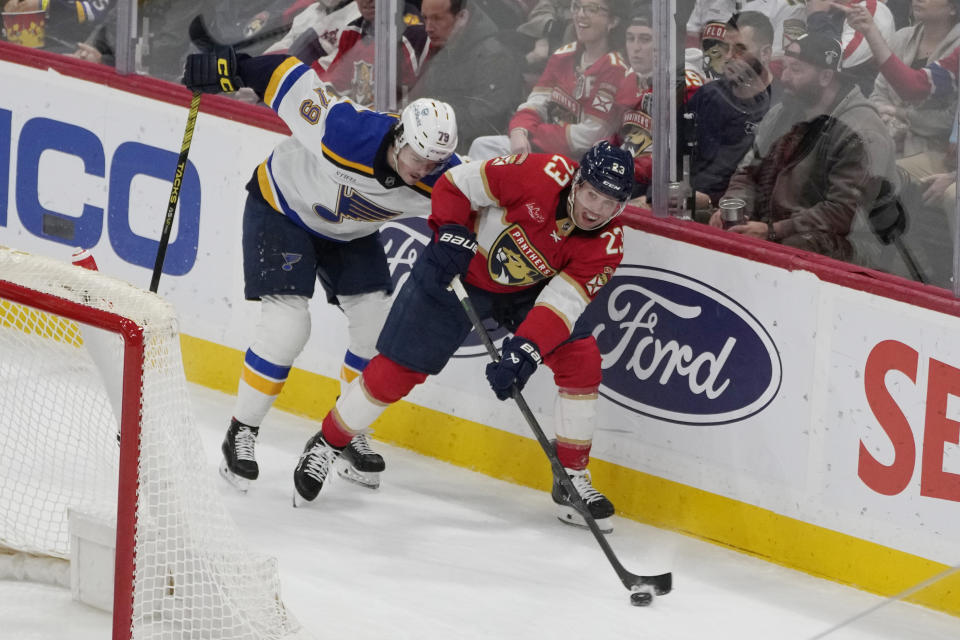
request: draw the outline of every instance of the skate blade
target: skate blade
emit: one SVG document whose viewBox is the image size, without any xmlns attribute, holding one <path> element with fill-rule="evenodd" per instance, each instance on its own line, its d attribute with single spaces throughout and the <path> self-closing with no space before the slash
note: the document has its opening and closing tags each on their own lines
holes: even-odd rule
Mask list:
<svg viewBox="0 0 960 640">
<path fill-rule="evenodd" d="M 292 504 L 294 508 L 301 508 L 310 504 L 311 501 L 309 501 L 304 498 L 294 489 L 292 496 Z"/>
<path fill-rule="evenodd" d="M 583 516 L 573 507 L 564 505 L 556 505 L 556 515 L 558 519 L 565 524 L 585 528 L 589 528 Z M 612 533 L 613 527 L 610 518 L 594 519 L 600 531 L 605 534 Z"/>
<path fill-rule="evenodd" d="M 239 476 L 230 471 L 225 460 L 222 460 L 219 469 L 220 475 L 232 486 L 242 494 L 246 494 L 249 490 L 250 480 Z"/>
<path fill-rule="evenodd" d="M 340 477 L 350 482 L 369 489 L 374 490 L 380 486 L 380 472 L 364 472 L 357 470 L 348 462 L 342 458 L 337 460 L 336 465 L 337 472 Z"/>
</svg>

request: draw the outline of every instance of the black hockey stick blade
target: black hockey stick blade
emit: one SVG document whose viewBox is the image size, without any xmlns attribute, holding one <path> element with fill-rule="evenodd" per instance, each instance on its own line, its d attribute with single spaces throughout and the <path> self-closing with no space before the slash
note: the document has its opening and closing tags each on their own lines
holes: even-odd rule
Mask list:
<svg viewBox="0 0 960 640">
<path fill-rule="evenodd" d="M 202 51 L 206 51 L 222 44 L 213 37 L 206 25 L 202 15 L 197 15 L 190 23 L 188 31 L 191 42 Z M 291 28 L 292 24 L 286 24 L 257 33 L 229 45 L 238 51 L 274 37 L 285 35 Z"/>
<path fill-rule="evenodd" d="M 199 14 L 189 24 L 188 32 L 190 40 L 196 47 L 202 51 L 209 50 L 220 44 L 214 40 L 206 26 L 203 16 Z"/>
<path fill-rule="evenodd" d="M 672 572 L 652 576 L 635 574 L 627 570 L 619 560 L 583 501 L 581 496 L 564 470 L 553 448 L 519 390 L 514 386 L 512 396 L 526 421 L 548 459 L 554 476 L 563 487 L 588 526 L 624 586 L 629 590 L 638 587 L 649 586 L 656 595 L 667 595 L 672 589 Z M 491 358 L 495 362 L 501 359 L 498 352 L 476 311 L 459 277 L 455 276 L 450 285 L 457 297 Z"/>
</svg>

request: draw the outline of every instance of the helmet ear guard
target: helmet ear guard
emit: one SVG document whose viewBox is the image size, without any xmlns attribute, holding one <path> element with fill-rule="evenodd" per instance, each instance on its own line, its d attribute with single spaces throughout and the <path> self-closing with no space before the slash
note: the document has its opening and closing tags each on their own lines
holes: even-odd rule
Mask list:
<svg viewBox="0 0 960 640">
<path fill-rule="evenodd" d="M 395 141 L 395 147 L 397 151 L 407 144 L 420 157 L 433 162 L 444 162 L 455 152 L 458 141 L 457 126 L 454 111 L 449 104 L 429 98 L 421 98 L 407 105 L 401 113 Z"/>
</svg>

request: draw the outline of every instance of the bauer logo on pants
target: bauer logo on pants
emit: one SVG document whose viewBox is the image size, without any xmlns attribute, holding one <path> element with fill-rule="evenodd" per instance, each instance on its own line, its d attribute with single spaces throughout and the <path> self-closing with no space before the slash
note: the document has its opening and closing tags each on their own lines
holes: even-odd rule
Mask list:
<svg viewBox="0 0 960 640">
<path fill-rule="evenodd" d="M 782 376 L 780 355 L 768 332 L 751 313 L 727 296 L 706 284 L 669 271 L 633 265 L 623 265 L 591 304 L 579 322 L 586 324 L 597 340 L 602 355 L 603 377 L 601 395 L 634 412 L 670 422 L 693 425 L 713 425 L 739 421 L 756 414 L 769 404 L 778 393 Z"/>
</svg>

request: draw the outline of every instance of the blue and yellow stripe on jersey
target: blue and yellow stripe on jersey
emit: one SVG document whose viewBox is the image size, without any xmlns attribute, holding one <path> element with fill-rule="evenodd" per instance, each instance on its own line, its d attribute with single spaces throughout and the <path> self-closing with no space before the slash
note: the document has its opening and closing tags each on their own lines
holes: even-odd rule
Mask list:
<svg viewBox="0 0 960 640">
<path fill-rule="evenodd" d="M 304 74 L 310 70 L 309 66 L 305 65 L 296 58 L 290 57 L 280 64 L 272 73 L 264 95 L 264 102 L 276 112 L 294 83 Z"/>
</svg>

